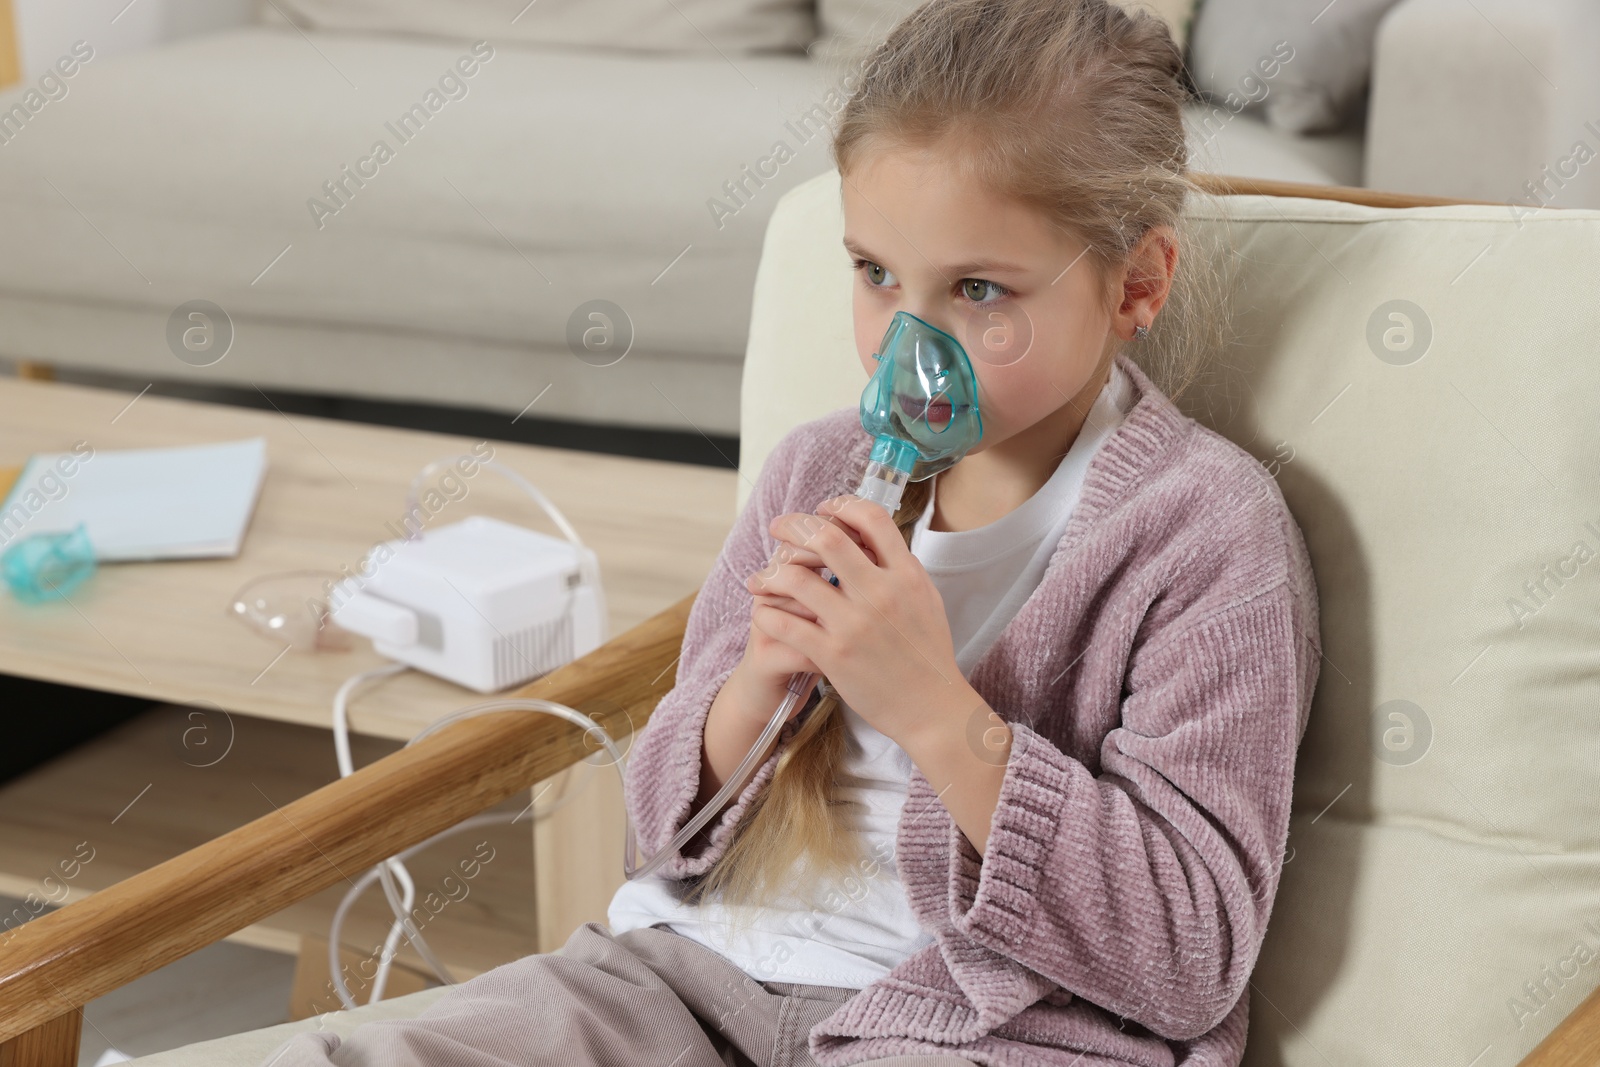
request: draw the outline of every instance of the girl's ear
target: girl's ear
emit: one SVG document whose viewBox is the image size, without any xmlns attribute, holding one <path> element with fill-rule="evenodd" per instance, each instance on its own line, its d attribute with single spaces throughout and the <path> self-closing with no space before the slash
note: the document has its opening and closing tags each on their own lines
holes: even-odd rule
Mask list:
<svg viewBox="0 0 1600 1067">
<path fill-rule="evenodd" d="M 1170 292 L 1178 260 L 1178 247 L 1175 230 L 1168 226 L 1155 226 L 1148 229 L 1129 256 L 1121 271 L 1120 302 L 1113 316 L 1112 329 L 1124 342 L 1133 338 L 1138 327 L 1149 327 L 1164 304 Z"/>
</svg>

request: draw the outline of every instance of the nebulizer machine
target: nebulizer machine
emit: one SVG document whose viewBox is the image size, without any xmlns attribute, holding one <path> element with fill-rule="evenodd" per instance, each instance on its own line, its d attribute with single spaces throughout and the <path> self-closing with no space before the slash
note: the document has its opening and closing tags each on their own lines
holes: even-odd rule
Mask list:
<svg viewBox="0 0 1600 1067">
<path fill-rule="evenodd" d="M 903 310 L 894 315 L 874 357 L 878 364 L 862 394 L 859 408 L 862 427 L 874 440 L 855 495 L 874 502 L 893 515 L 908 482 L 924 480 L 954 465 L 981 441 L 982 429 L 974 371 L 965 350 L 956 337 Z M 356 1006 L 340 976 L 338 928 L 355 897 L 374 880 L 380 880 L 395 916 L 374 981 L 373 1001 L 380 999 L 388 964 L 404 935 L 447 985 L 454 981 L 408 918 L 414 893 L 403 859 L 447 835 L 504 818 L 490 815 L 472 818 L 376 866 L 359 880 L 336 911 L 330 938 L 330 963 L 336 991 L 347 1008 Z M 818 679 L 815 673 L 797 673 L 750 751 L 717 792 L 660 851 L 641 858 L 631 819 L 626 828 L 624 870 L 630 880 L 650 875 L 694 838 L 742 788 L 800 701 Z M 432 724 L 407 743 L 411 745 L 461 718 L 497 711 L 522 710 L 553 715 L 579 726 L 622 774 L 626 761 L 614 739 L 590 716 L 556 701 L 503 697 L 464 708 Z M 351 773 L 345 706 L 354 689 L 367 680 L 414 666 L 430 669 L 428 662 L 396 663 L 348 680 L 335 699 L 335 737 L 342 776 Z M 598 591 L 598 569 L 593 557 L 543 495 L 522 482 L 569 537 L 581 579 L 573 579 L 573 595 L 592 585 Z M 358 632 L 369 632 L 383 613 L 369 603 L 345 614 Z M 389 618 L 388 623 L 414 638 L 415 625 Z M 578 644 L 577 656 L 597 644 L 595 639 Z"/>
</svg>

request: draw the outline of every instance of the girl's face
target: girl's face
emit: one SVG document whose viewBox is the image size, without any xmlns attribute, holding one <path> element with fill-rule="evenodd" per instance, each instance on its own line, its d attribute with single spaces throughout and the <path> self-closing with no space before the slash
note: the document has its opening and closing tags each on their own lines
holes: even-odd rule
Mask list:
<svg viewBox="0 0 1600 1067">
<path fill-rule="evenodd" d="M 844 244 L 856 267 L 853 301 L 855 336 L 860 360 L 869 377 L 878 367 L 873 357 L 894 314 L 902 309 L 957 337 L 965 348 L 977 380 L 983 437 L 973 452 L 985 451 L 1061 409 L 1093 379 L 1102 383 L 1115 347 L 1112 318 L 1100 280 L 1082 242 L 1042 222 L 1036 211 L 956 175 L 939 154 L 919 148 L 878 152 L 843 181 Z"/>
</svg>

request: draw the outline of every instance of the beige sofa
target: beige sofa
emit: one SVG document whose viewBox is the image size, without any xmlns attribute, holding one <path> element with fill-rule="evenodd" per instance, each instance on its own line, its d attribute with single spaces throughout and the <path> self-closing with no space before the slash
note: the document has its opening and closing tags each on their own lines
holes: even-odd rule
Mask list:
<svg viewBox="0 0 1600 1067">
<path fill-rule="evenodd" d="M 1600 1028 L 1600 997 L 1574 1014 L 1600 981 L 1600 743 L 1600 581 L 1600 424 L 1594 418 L 1600 363 L 1591 357 L 1600 311 L 1586 276 L 1600 256 L 1600 211 L 1547 211 L 1516 221 L 1503 207 L 1469 206 L 1384 210 L 1320 200 L 1233 197 L 1193 205 L 1195 252 L 1223 238 L 1233 250 L 1235 339 L 1201 388 L 1178 398 L 1182 408 L 1255 454 L 1275 475 L 1307 539 L 1317 574 L 1326 660 L 1299 762 L 1285 873 L 1251 988 L 1249 1067 L 1411 1067 L 1418 1064 L 1549 1067 L 1583 1062 L 1577 1020 Z M 797 422 L 857 401 L 863 380 L 851 337 L 848 268 L 833 255 L 842 230 L 837 175 L 826 171 L 780 199 L 764 238 L 743 377 L 741 462 L 746 492 L 775 440 Z M 346 1033 L 364 1019 L 416 1012 L 446 991 L 435 989 L 382 1004 L 136 1060 L 147 1067 L 255 1067 L 294 1030 L 323 1025 Z M 1567 1027 L 1529 1055 L 1569 1015 Z"/>
<path fill-rule="evenodd" d="M 907 0 L 635 0 L 601 5 L 543 0 L 513 17 L 492 0 L 261 0 L 255 19 L 129 54 L 97 54 L 69 79 L 69 94 L 14 122 L 0 153 L 0 357 L 131 377 L 432 403 L 589 421 L 729 434 L 739 431 L 740 367 L 750 326 L 749 289 L 766 223 L 780 195 L 831 166 L 824 128 L 852 74 L 851 57 L 913 4 Z M 1198 166 L 1218 174 L 1500 199 L 1516 192 L 1502 172 L 1533 175 L 1556 148 L 1569 149 L 1568 97 L 1545 98 L 1523 84 L 1517 52 L 1433 0 L 1402 0 L 1378 39 L 1373 131 L 1300 138 L 1198 102 L 1188 110 Z M 1580 99 L 1598 35 L 1565 31 L 1565 10 L 1590 0 L 1531 0 L 1541 18 L 1501 11 L 1514 0 L 1477 0 Z M 232 323 L 232 346 L 213 362 L 181 358 L 168 333 L 175 310 L 195 299 L 218 305 Z M 390 132 L 483 37 L 494 53 L 403 142 Z M 0 96 L 0 123 L 36 89 L 37 71 Z M 1501 108 L 1480 106 L 1493 84 L 1519 87 Z M 609 331 L 609 350 L 592 354 L 573 339 Z M 617 306 L 608 323 L 588 317 L 596 298 Z M 370 163 L 377 140 L 388 140 L 394 158 Z M 178 0 L 144 0 L 129 18 Z M 1449 103 L 1472 82 L 1473 107 Z M 91 48 L 105 27 L 84 27 Z"/>
</svg>

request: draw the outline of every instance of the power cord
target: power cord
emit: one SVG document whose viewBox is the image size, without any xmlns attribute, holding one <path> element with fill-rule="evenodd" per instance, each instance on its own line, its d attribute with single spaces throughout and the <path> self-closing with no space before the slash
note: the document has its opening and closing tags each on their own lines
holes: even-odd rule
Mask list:
<svg viewBox="0 0 1600 1067">
<path fill-rule="evenodd" d="M 335 992 L 345 1009 L 358 1006 L 342 978 L 340 954 L 342 926 L 351 907 L 372 882 L 381 880 L 386 898 L 395 917 L 386 936 L 374 977 L 370 1004 L 381 1000 L 401 937 L 406 937 L 443 984 L 455 984 L 455 979 L 411 921 L 410 914 L 415 902 L 415 885 L 404 860 L 446 837 L 482 826 L 512 824 L 522 817 L 518 815 L 480 815 L 466 820 L 372 867 L 345 893 L 331 920 L 329 934 L 329 964 Z M 348 703 L 354 692 L 367 683 L 409 670 L 406 664 L 392 663 L 353 675 L 340 686 L 333 701 L 333 730 L 336 759 L 341 779 L 354 772 L 349 735 Z M 563 784 L 553 804 L 532 813 L 532 822 L 543 822 L 569 803 L 581 791 L 571 784 L 571 772 L 577 765 L 565 772 Z M 604 730 L 583 714 L 559 704 L 567 713 L 560 716 L 604 737 L 601 744 L 617 759 L 621 754 Z M 437 721 L 408 742 L 407 747 L 446 724 L 467 716 L 468 708 Z M 508 700 L 478 706 L 485 710 L 496 710 Z"/>
</svg>

